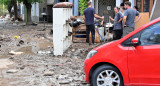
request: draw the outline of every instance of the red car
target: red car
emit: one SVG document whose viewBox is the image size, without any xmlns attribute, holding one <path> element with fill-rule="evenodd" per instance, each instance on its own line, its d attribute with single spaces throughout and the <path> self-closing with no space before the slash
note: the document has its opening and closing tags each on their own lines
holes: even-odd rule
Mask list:
<svg viewBox="0 0 160 86">
<path fill-rule="evenodd" d="M 86 74 L 85 80 L 93 86 L 144 86 L 160 86 L 160 35 L 160 18 L 157 19 L 137 29 L 121 39 L 117 41 L 111 42 L 98 47 L 94 49 L 89 52 L 84 63 L 84 68 L 85 76 Z"/>
</svg>

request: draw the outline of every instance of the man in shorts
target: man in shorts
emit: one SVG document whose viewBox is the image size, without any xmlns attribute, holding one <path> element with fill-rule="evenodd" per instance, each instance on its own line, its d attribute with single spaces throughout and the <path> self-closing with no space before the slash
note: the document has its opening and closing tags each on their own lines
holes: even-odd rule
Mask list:
<svg viewBox="0 0 160 86">
<path fill-rule="evenodd" d="M 138 16 L 139 16 L 139 12 L 132 8 L 131 7 L 131 2 L 127 1 L 127 3 L 126 1 L 124 5 L 125 9 L 127 9 L 124 14 L 123 23 L 123 36 L 125 36 L 129 34 L 130 32 L 134 31 L 135 27 L 135 17 Z"/>
</svg>

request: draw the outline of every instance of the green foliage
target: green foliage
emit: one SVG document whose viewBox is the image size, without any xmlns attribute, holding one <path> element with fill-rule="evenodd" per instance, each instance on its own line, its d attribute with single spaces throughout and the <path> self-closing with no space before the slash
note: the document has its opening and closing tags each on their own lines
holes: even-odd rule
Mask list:
<svg viewBox="0 0 160 86">
<path fill-rule="evenodd" d="M 81 14 L 82 16 L 84 12 L 84 10 L 88 7 L 87 4 L 88 0 L 79 0 L 79 11 Z"/>
<path fill-rule="evenodd" d="M 44 1 L 45 0 L 16 0 L 19 2 L 26 2 L 32 4 L 33 3 L 40 2 L 40 3 Z"/>
<path fill-rule="evenodd" d="M 11 2 L 11 0 L 0 0 L 0 4 L 3 5 L 4 3 L 5 6 L 10 4 Z"/>
<path fill-rule="evenodd" d="M 3 4 L 0 4 L 0 16 L 1 16 L 7 13 L 7 7 L 5 5 L 3 10 Z M 4 9 L 4 13 L 3 11 Z"/>
<path fill-rule="evenodd" d="M 40 2 L 40 3 L 44 1 L 45 0 L 15 0 L 16 1 L 21 2 L 19 3 L 24 2 L 31 3 Z M 12 2 L 10 1 L 14 1 L 12 0 L 4 0 L 4 5 L 8 5 Z M 3 4 L 3 0 L 0 0 L 0 4 Z"/>
</svg>

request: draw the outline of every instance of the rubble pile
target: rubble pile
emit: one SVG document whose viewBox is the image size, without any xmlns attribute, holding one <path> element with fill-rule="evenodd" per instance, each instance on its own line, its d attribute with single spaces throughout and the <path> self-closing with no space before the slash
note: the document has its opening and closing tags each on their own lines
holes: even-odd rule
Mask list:
<svg viewBox="0 0 160 86">
<path fill-rule="evenodd" d="M 10 37 L 4 35 L 0 35 L 0 43 L 5 42 L 10 42 L 11 41 Z"/>
</svg>

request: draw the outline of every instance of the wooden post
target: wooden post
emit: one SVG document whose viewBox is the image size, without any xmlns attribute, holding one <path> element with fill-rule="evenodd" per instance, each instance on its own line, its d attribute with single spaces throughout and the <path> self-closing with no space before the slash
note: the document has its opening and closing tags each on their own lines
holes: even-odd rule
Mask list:
<svg viewBox="0 0 160 86">
<path fill-rule="evenodd" d="M 144 0 L 142 0 L 141 5 L 142 5 L 141 8 L 141 12 L 144 12 Z"/>
<path fill-rule="evenodd" d="M 110 19 L 108 15 L 109 22 L 108 27 L 107 38 L 108 43 L 109 41 L 109 33 L 110 29 L 109 31 L 110 27 Z"/>
</svg>

